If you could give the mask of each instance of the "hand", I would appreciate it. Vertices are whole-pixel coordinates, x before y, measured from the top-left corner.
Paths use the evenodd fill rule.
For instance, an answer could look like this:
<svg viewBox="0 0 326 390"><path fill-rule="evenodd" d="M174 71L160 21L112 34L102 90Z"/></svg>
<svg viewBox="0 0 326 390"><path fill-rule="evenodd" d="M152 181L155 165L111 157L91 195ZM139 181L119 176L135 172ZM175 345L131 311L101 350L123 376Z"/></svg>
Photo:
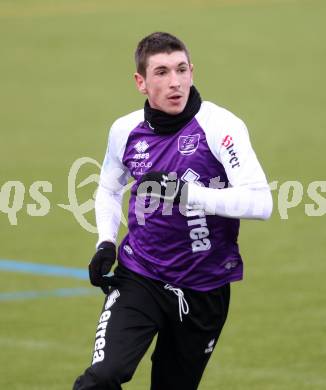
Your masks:
<svg viewBox="0 0 326 390"><path fill-rule="evenodd" d="M107 276L116 259L116 250L115 246L112 242L104 241L99 246L89 265L89 276L91 284L101 288L106 295L109 291L109 285L114 285L115 281L114 276Z"/></svg>
<svg viewBox="0 0 326 390"><path fill-rule="evenodd" d="M188 197L187 190L188 186L182 180L177 178L177 174L174 172L166 173L168 172L157 172L153 171L155 172L150 172L143 175L139 186L137 191L137 195L148 195L159 198L162 200L166 200L171 201L175 203L180 203L181 194L186 201Z"/></svg>

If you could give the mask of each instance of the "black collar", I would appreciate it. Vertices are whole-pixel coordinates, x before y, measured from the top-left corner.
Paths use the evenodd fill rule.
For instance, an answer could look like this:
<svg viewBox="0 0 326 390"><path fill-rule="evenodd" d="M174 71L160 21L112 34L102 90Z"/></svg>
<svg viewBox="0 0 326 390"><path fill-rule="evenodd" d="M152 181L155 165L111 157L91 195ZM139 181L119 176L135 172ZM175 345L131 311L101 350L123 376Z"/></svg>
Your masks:
<svg viewBox="0 0 326 390"><path fill-rule="evenodd" d="M193 85L190 89L189 97L186 105L184 109L181 113L174 115L169 114L159 110L151 108L147 99L144 106L144 114L145 120L148 124L151 129L157 134L172 134L177 132L188 123L192 120L192 119L198 112L201 106L202 101L199 93Z"/></svg>

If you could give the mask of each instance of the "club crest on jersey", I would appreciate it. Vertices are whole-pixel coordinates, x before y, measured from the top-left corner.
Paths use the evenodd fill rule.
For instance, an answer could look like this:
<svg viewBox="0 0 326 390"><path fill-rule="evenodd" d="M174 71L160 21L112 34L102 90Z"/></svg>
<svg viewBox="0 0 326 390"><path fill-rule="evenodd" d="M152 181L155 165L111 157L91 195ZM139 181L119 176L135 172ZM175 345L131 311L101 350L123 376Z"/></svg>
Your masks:
<svg viewBox="0 0 326 390"><path fill-rule="evenodd" d="M194 134L196 135L180 136L179 135L178 142L178 150L181 154L186 155L190 155L194 153L197 149L199 145L200 134Z"/></svg>

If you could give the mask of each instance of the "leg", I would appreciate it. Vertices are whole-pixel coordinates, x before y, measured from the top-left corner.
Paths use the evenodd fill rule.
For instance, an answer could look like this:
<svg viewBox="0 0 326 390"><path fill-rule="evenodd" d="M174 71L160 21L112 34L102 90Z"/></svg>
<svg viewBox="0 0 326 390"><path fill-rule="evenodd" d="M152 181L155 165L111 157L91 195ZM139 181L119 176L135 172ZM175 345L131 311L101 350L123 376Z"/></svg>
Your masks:
<svg viewBox="0 0 326 390"><path fill-rule="evenodd" d="M153 338L157 331L161 316L158 308L148 290L132 279L128 278L123 278L117 288L113 289L106 299L98 325L96 335L92 365L77 379L72 390L121 390L121 384L130 380L138 364L148 348ZM115 273L119 276L119 271Z"/></svg>
<svg viewBox="0 0 326 390"><path fill-rule="evenodd" d="M195 390L198 388L202 375L221 332L227 316L229 303L229 284L218 289L205 293L191 292L190 294L184 291L190 310L189 315L185 316L182 323L178 321L168 330L159 333L155 350L152 356L152 379L151 390L176 390L180 389Z"/></svg>

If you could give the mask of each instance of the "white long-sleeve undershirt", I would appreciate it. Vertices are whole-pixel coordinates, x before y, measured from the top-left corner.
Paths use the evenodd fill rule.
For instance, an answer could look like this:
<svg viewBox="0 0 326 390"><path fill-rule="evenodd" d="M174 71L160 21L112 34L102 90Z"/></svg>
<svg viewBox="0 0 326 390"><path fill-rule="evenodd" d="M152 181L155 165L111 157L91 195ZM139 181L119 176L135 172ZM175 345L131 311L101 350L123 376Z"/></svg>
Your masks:
<svg viewBox="0 0 326 390"><path fill-rule="evenodd" d="M215 215L232 218L257 219L265 220L269 218L272 212L273 203L271 193L268 187L253 188L243 187L237 187L222 189L209 188L200 186L193 183L188 183L188 205L192 208L204 210L206 214Z"/></svg>
<svg viewBox="0 0 326 390"><path fill-rule="evenodd" d="M95 210L96 220L98 231L99 236L97 245L104 241L110 241L116 243L118 229L120 224L121 217L122 211L122 190L115 192L108 189L101 183L100 183L97 191L95 203Z"/></svg>

